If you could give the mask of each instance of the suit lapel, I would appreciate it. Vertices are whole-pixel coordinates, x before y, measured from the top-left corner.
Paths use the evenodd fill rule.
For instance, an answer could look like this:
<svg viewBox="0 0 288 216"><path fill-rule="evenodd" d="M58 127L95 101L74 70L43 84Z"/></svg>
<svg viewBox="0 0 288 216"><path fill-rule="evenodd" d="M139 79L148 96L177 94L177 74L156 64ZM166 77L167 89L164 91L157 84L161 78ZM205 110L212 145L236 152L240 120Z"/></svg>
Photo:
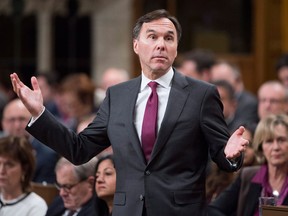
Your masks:
<svg viewBox="0 0 288 216"><path fill-rule="evenodd" d="M127 89L127 94L126 94L129 99L128 100L128 111L126 120L126 124L128 132L129 139L131 140L132 145L138 156L143 161L141 162L146 163L145 157L144 156L139 138L134 124L134 118L135 106L139 91L141 83L141 76L139 76L131 82Z"/></svg>
<svg viewBox="0 0 288 216"><path fill-rule="evenodd" d="M157 139L152 152L150 161L154 161L153 160L165 145L169 137L173 130L182 111L189 94L189 92L184 90L185 86L189 85L188 84L187 81L184 76L181 75L177 72L175 72L173 77L172 84L168 101L165 114L158 134Z"/></svg>

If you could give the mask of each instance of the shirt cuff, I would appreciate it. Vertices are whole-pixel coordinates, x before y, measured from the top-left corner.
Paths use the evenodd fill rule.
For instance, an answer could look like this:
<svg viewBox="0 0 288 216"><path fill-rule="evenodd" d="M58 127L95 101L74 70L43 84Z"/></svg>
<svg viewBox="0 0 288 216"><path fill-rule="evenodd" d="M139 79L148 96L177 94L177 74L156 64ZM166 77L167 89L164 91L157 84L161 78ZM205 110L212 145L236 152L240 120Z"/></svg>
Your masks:
<svg viewBox="0 0 288 216"><path fill-rule="evenodd" d="M32 116L27 126L30 127L31 127L38 118L44 113L45 109L45 106L39 116L35 117Z"/></svg>
<svg viewBox="0 0 288 216"><path fill-rule="evenodd" d="M241 162L242 154L241 152L241 156L238 157L234 159L227 159L226 157L226 159L230 165L233 170L237 170Z"/></svg>

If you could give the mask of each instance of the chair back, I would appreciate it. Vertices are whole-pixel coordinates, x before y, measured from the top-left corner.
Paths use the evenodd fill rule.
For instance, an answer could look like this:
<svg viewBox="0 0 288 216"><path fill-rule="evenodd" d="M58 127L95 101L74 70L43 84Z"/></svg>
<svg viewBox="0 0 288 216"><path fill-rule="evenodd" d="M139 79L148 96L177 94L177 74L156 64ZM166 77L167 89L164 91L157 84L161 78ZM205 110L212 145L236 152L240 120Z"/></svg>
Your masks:
<svg viewBox="0 0 288 216"><path fill-rule="evenodd" d="M46 201L47 205L50 205L56 196L59 195L59 190L54 186L56 185L50 184L46 184L36 183L34 182L31 184L32 192L34 192L40 196Z"/></svg>

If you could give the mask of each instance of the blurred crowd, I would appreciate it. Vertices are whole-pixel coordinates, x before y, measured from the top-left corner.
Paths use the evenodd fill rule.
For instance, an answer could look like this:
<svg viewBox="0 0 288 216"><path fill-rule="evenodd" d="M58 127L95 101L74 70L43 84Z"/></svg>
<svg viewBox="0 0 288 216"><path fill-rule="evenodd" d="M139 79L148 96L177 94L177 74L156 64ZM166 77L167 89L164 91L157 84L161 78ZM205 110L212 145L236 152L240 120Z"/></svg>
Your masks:
<svg viewBox="0 0 288 216"><path fill-rule="evenodd" d="M214 162L209 162L207 172L206 197L210 215L253 215L257 213L252 200L247 212L243 212L243 200L247 199L247 189L245 194L245 188L253 184L259 186L256 195L276 195L283 205L288 201L288 179L287 175L288 165L288 101L288 53L281 56L274 69L278 79L268 81L262 84L255 95L247 90L243 81L240 67L224 59L219 59L212 51L198 49L179 54L174 64L175 69L184 75L213 84L217 87L223 106L223 114L229 130L232 134L242 124L246 130L244 136L249 141L249 145L245 152L242 169L236 173L227 173L218 169ZM113 151L110 147L85 164L76 166L46 146L26 132L25 128L30 119L30 114L20 100L14 96L8 74L0 77L0 115L1 119L0 150L0 209L5 210L7 215L21 209L25 212L31 211L35 213L29 215L56 215L97 215L102 216L111 215L116 184L116 175L113 158ZM121 68L111 67L104 71L99 86L96 86L91 77L84 73L71 74L65 77L59 82L53 73L36 74L43 95L45 107L62 123L73 131L80 133L97 115L97 110L104 99L106 90L111 86L127 81L131 78L129 73ZM32 183L55 185L60 194L49 204L40 196L33 192L31 188ZM248 180L242 179L246 177L251 176ZM245 186L244 181L248 182Z"/></svg>

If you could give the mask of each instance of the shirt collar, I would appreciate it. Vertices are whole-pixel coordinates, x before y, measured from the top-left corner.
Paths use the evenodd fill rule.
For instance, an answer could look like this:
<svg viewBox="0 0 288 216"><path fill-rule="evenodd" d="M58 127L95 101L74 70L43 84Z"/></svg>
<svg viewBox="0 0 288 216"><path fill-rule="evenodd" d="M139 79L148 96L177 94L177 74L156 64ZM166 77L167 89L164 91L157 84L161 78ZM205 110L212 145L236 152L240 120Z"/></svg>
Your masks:
<svg viewBox="0 0 288 216"><path fill-rule="evenodd" d="M161 86L165 88L169 88L171 86L171 82L174 74L173 68L171 66L170 68L167 73L166 73L162 76L159 78L155 80L153 80L154 81L161 85ZM141 89L139 90L143 91L143 90L147 85L148 83L152 81L152 80L149 79L145 76L143 72L142 71L142 76L141 74L142 79L141 84Z"/></svg>

